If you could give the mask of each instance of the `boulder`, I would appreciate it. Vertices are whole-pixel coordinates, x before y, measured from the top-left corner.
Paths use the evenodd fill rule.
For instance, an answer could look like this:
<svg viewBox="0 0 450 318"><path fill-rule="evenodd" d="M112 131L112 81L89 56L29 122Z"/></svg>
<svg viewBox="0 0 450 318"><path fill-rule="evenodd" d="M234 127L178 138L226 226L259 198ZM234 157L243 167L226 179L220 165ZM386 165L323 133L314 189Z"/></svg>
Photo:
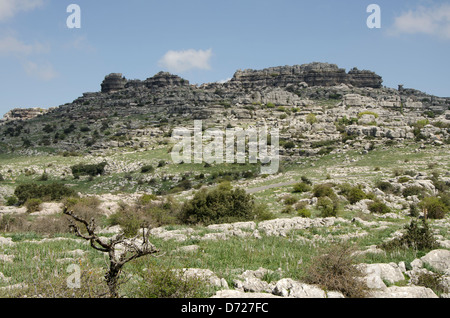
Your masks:
<svg viewBox="0 0 450 318"><path fill-rule="evenodd" d="M422 299L431 298L439 298L431 289L425 287L417 286L409 286L403 287L393 286L383 290L378 290L372 291L370 297L373 298L408 298L406 299L413 298L418 298Z"/></svg>
<svg viewBox="0 0 450 318"><path fill-rule="evenodd" d="M378 288L383 288L380 282L386 281L391 284L404 280L405 278L400 267L394 263L384 264L383 262L378 264L359 264L358 267L365 275L367 277L368 285Z"/></svg>
<svg viewBox="0 0 450 318"><path fill-rule="evenodd" d="M272 293L279 296L293 298L326 298L326 294L323 290L316 286L306 284L287 278L288 279L283 279L277 282L274 289L273 289Z"/></svg>
<svg viewBox="0 0 450 318"><path fill-rule="evenodd" d="M438 250L434 250L430 252L421 258L420 259L422 262L427 264L431 266L436 270L443 273L450 274L450 250L439 249Z"/></svg>

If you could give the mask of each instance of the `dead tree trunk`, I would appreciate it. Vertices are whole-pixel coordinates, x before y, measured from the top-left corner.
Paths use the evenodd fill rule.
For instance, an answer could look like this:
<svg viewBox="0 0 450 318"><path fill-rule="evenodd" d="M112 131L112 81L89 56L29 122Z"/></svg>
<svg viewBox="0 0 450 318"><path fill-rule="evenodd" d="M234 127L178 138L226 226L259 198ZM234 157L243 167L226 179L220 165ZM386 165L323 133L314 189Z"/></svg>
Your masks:
<svg viewBox="0 0 450 318"><path fill-rule="evenodd" d="M119 277L124 265L134 259L147 255L158 253L158 249L148 241L148 232L146 229L142 229L142 235L140 234L133 238L129 239L125 238L123 234L117 235L109 239L101 238L95 233L96 227L94 219L89 222L76 215L66 207L65 208L63 214L70 216L70 228L77 236L90 242L91 247L97 250L108 254L110 261L110 265L108 271L105 276L105 279L108 286L111 298L119 298L118 287ZM79 226L76 222L80 223L86 229L87 234L81 233Z"/></svg>

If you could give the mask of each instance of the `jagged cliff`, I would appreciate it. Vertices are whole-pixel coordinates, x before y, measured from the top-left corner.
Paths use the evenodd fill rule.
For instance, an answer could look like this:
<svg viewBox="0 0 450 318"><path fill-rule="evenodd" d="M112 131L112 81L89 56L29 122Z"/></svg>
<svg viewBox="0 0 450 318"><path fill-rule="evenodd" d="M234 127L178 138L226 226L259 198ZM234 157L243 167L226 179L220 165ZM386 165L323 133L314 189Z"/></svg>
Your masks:
<svg viewBox="0 0 450 318"><path fill-rule="evenodd" d="M161 136L168 136L174 127L192 124L193 119L203 119L206 126L256 126L264 124L279 128L284 132L283 139L295 139L299 134L306 149L312 141L338 139L341 135L393 139L412 139L417 137L414 125L419 121L434 123L423 128L422 135L435 141L448 141L450 134L450 98L432 96L417 90L400 87L395 89L382 86L382 78L373 72L354 69L347 72L333 64L314 63L305 65L277 67L260 70L237 71L229 82L193 85L181 77L165 72L161 72L145 80L129 80L119 73L114 73L105 77L99 92L85 93L74 101L51 110L43 116L24 121L5 123L0 130L1 141L8 147L20 147L24 145L46 145L68 150L73 149L105 149L118 146L137 146L149 144ZM317 116L318 122L312 125L306 122L307 115L312 113ZM22 131L29 133L24 142Z"/></svg>
<svg viewBox="0 0 450 318"><path fill-rule="evenodd" d="M276 67L269 68L262 70L246 70L236 72L231 82L240 83L244 88L267 87L285 87L288 85L297 85L301 83L305 83L309 86L322 86L326 87L335 86L342 84L347 84L360 88L364 87L381 88L383 80L380 76L370 71L361 71L355 68L348 72L334 64L322 63L312 63L303 65Z"/></svg>

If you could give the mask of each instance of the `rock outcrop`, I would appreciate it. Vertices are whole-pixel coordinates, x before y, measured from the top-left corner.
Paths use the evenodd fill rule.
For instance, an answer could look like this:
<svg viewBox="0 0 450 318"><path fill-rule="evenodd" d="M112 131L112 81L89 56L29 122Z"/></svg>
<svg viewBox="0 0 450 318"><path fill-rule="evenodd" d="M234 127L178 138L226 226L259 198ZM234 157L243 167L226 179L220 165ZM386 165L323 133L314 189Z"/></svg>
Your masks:
<svg viewBox="0 0 450 318"><path fill-rule="evenodd" d="M341 84L347 84L357 87L382 88L382 78L373 72L369 71L361 71L355 68L348 72L334 64L322 63L312 63L303 65L276 67L269 68L262 70L240 70L236 72L230 83L238 83L247 89L253 89L256 87L285 87L291 84L296 85L305 83L309 86L322 86L326 87L337 86Z"/></svg>
<svg viewBox="0 0 450 318"><path fill-rule="evenodd" d="M107 93L116 91L124 89L128 81L127 81L125 77L123 77L121 73L112 73L108 75L107 75L101 85L101 92L103 93Z"/></svg>
<svg viewBox="0 0 450 318"><path fill-rule="evenodd" d="M3 123L18 121L23 121L31 119L44 114L48 112L50 110L39 108L15 108L17 109L13 109L4 115L2 119L0 119L0 125Z"/></svg>

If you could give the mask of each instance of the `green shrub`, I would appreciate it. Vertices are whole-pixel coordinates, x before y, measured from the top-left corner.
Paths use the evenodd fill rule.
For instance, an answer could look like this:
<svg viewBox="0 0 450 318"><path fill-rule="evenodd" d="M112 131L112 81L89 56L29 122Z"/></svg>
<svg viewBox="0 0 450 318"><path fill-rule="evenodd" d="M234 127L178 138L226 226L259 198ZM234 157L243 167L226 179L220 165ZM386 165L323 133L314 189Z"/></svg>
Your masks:
<svg viewBox="0 0 450 318"><path fill-rule="evenodd" d="M410 179L412 178L410 178L406 176L403 176L399 178L398 181L400 183L406 183L412 180Z"/></svg>
<svg viewBox="0 0 450 318"><path fill-rule="evenodd" d="M158 163L157 167L160 168L160 167L164 167L166 165L166 161L162 160L161 159Z"/></svg>
<svg viewBox="0 0 450 318"><path fill-rule="evenodd" d="M412 217L419 217L420 213L419 212L418 206L415 204L410 204L409 209L409 213L410 211L409 215Z"/></svg>
<svg viewBox="0 0 450 318"><path fill-rule="evenodd" d="M368 204L368 208L371 213L381 214L385 214L391 212L390 208L387 205L380 201L376 200Z"/></svg>
<svg viewBox="0 0 450 318"><path fill-rule="evenodd" d="M146 165L142 167L141 168L141 173L146 174L144 173L149 173L154 172L154 167L151 165Z"/></svg>
<svg viewBox="0 0 450 318"><path fill-rule="evenodd" d="M41 208L42 200L38 199L29 199L25 202L24 206L27 208L27 212L30 213L37 212L41 210Z"/></svg>
<svg viewBox="0 0 450 318"><path fill-rule="evenodd" d="M308 184L304 182L296 184L295 184L293 188L293 192L296 193L301 193L308 192L312 190L312 187Z"/></svg>
<svg viewBox="0 0 450 318"><path fill-rule="evenodd" d="M420 198L424 196L425 190L425 189L419 186L409 186L402 191L402 195L406 198L410 196L414 196L415 195L419 197Z"/></svg>
<svg viewBox="0 0 450 318"><path fill-rule="evenodd" d="M314 186L313 191L313 196L318 198L323 197L327 197L332 198L336 197L336 195L331 184L322 184Z"/></svg>
<svg viewBox="0 0 450 318"><path fill-rule="evenodd" d="M400 237L384 243L378 246L383 249L389 251L397 249L406 249L411 248L419 250L431 250L439 247L439 245L435 239L432 232L429 227L427 222L424 218L422 221L422 226L421 228L416 220L412 220L410 224L405 227L406 233Z"/></svg>
<svg viewBox="0 0 450 318"><path fill-rule="evenodd" d="M319 197L317 204L317 208L321 211L321 217L336 217L339 211L339 202L336 198L332 199L328 197Z"/></svg>
<svg viewBox="0 0 450 318"><path fill-rule="evenodd" d="M379 189L387 194L390 194L395 192L396 191L394 186L389 182L385 181L378 181L377 183L376 181L375 187Z"/></svg>
<svg viewBox="0 0 450 318"><path fill-rule="evenodd" d="M422 209L427 211L427 214L428 218L433 219L443 219L449 211L449 206L448 206L438 197L426 197L419 203L419 207Z"/></svg>
<svg viewBox="0 0 450 318"><path fill-rule="evenodd" d="M74 190L66 186L61 184L54 183L48 185L26 184L20 185L16 187L14 194L17 198L20 205L24 204L27 200L32 199L40 199L43 201L58 201L66 197L75 196L76 194Z"/></svg>
<svg viewBox="0 0 450 318"><path fill-rule="evenodd" d="M105 168L107 164L106 162L101 162L103 163L86 165L82 164L79 164L71 167L72 173L75 178L86 175L94 177L99 175L103 175L104 173Z"/></svg>
<svg viewBox="0 0 450 318"><path fill-rule="evenodd" d="M318 122L316 115L312 113L311 112L308 116L307 114L306 121L307 123L312 125Z"/></svg>
<svg viewBox="0 0 450 318"><path fill-rule="evenodd" d="M350 204L354 204L366 198L366 194L365 193L362 189L357 186L352 186L349 184L344 184L340 186L340 194L341 194L346 197Z"/></svg>
<svg viewBox="0 0 450 318"><path fill-rule="evenodd" d="M6 206L14 206L18 204L18 200L16 196L10 196L6 198L6 203L5 201Z"/></svg>
<svg viewBox="0 0 450 318"><path fill-rule="evenodd" d="M304 176L301 177L302 182L308 185L312 186L313 183L312 182L308 177Z"/></svg>
<svg viewBox="0 0 450 318"><path fill-rule="evenodd" d="M291 149L295 148L296 145L295 144L293 141L289 141L287 142L282 146L286 149Z"/></svg>
<svg viewBox="0 0 450 318"><path fill-rule="evenodd" d="M295 211L293 207L291 206L288 206L284 207L281 211L282 214L293 214Z"/></svg>
<svg viewBox="0 0 450 318"><path fill-rule="evenodd" d="M366 198L366 194L361 189L357 187L353 187L350 191L346 197L352 205Z"/></svg>
<svg viewBox="0 0 450 318"><path fill-rule="evenodd" d="M288 196L283 199L284 200L284 204L287 205L292 205L298 202L298 198L292 196Z"/></svg>
<svg viewBox="0 0 450 318"><path fill-rule="evenodd" d="M416 284L417 286L421 286L432 289L435 293L435 294L439 296L444 293L448 293L449 292L449 288L445 282L445 278L444 275L438 273L428 272L427 273L423 273L418 276Z"/></svg>
<svg viewBox="0 0 450 318"><path fill-rule="evenodd" d="M257 214L256 207L253 196L249 195L242 189L233 189L229 183L223 183L211 190L203 189L197 191L192 199L184 203L180 215L181 222L187 224L201 224L208 225L216 223L225 223L241 221L249 221L257 218Z"/></svg>
<svg viewBox="0 0 450 318"><path fill-rule="evenodd" d="M180 212L180 206L171 196L167 197L161 201L155 201L153 195L145 195L138 199L137 204L133 205L129 205L124 203L120 203L119 208L115 213L109 216L107 223L111 226L120 225L124 232L125 236L130 237L137 235L138 230L144 227L158 227L166 225L178 224L178 215Z"/></svg>
<svg viewBox="0 0 450 318"><path fill-rule="evenodd" d="M306 218L310 218L311 216L312 215L310 210L305 208L301 208L303 209L297 210L297 215L300 217Z"/></svg>
<svg viewBox="0 0 450 318"><path fill-rule="evenodd" d="M370 115L376 117L374 118L379 118L379 115L377 113L370 111L362 111L364 112L360 112L358 115L358 118L362 118L365 115Z"/></svg>
<svg viewBox="0 0 450 318"><path fill-rule="evenodd" d="M211 296L208 292L209 287L205 281L198 277L185 277L182 270L178 270L165 266L161 267L161 266L150 263L150 268L139 274L141 278L137 289L137 297L142 298L162 299L181 298L202 298Z"/></svg>
<svg viewBox="0 0 450 318"><path fill-rule="evenodd" d="M145 206L146 205L157 199L156 195L152 194L144 194L138 199L138 203Z"/></svg>

